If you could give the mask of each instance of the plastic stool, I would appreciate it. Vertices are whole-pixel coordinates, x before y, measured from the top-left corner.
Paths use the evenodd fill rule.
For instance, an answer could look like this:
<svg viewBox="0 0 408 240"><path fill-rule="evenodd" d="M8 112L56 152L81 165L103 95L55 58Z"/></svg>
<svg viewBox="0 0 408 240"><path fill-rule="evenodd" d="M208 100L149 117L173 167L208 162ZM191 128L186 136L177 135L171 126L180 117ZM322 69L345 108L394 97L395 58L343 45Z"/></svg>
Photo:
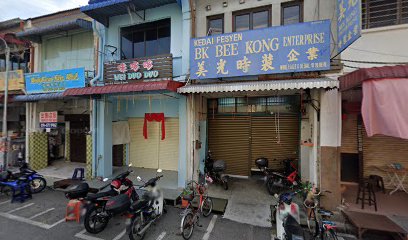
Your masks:
<svg viewBox="0 0 408 240"><path fill-rule="evenodd" d="M77 180L81 180L81 182L84 178L84 168L75 168L72 178L73 179ZM80 172L80 176L78 178L78 172Z"/></svg>
<svg viewBox="0 0 408 240"><path fill-rule="evenodd" d="M385 193L385 191L384 182L382 177L377 175L370 175L369 178L373 180L376 184L376 189L382 190L383 193Z"/></svg>
<svg viewBox="0 0 408 240"><path fill-rule="evenodd" d="M81 212L82 201L75 199L74 200L70 200L67 205L66 210L65 221L72 221L74 220L78 222L78 223L80 222Z"/></svg>

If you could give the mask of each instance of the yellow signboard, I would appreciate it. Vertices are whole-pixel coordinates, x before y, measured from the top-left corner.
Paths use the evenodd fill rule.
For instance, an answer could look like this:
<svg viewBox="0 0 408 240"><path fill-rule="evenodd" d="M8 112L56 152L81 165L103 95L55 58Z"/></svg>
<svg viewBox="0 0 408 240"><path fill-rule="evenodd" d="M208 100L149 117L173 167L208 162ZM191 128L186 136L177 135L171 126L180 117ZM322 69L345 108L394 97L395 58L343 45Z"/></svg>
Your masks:
<svg viewBox="0 0 408 240"><path fill-rule="evenodd" d="M20 90L24 89L25 84L24 79L24 75L23 70L17 70L13 71L9 71L8 88L8 90ZM0 72L0 91L4 91L5 87L4 88L5 83L5 79L6 75L5 72Z"/></svg>

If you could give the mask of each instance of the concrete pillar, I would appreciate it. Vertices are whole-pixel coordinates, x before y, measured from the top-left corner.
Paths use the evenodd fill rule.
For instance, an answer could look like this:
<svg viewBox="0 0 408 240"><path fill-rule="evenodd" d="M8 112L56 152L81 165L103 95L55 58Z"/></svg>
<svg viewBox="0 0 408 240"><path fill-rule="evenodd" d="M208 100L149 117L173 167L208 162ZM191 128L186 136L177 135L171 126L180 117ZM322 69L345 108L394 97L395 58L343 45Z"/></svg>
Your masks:
<svg viewBox="0 0 408 240"><path fill-rule="evenodd" d="M187 129L189 129L189 127L187 119L188 118L187 113L187 97L180 95L179 98L179 152L178 175L178 187L181 188L185 187L185 185L187 178L187 169L188 163L187 165L188 153L188 140L189 138Z"/></svg>
<svg viewBox="0 0 408 240"><path fill-rule="evenodd" d="M325 193L325 197L322 199L321 203L325 208L333 210L341 203L340 178L340 157L341 135L341 96L337 89L328 91L321 89L321 112L320 135L321 150L320 159L320 174L321 180L320 187L322 191L327 190L333 193Z"/></svg>
<svg viewBox="0 0 408 240"><path fill-rule="evenodd" d="M97 118L95 132L96 130L96 140L97 138L96 147L96 161L95 165L96 171L97 176L108 177L112 175L112 116L113 118L112 104L108 97L102 99L97 101L97 110L96 114Z"/></svg>

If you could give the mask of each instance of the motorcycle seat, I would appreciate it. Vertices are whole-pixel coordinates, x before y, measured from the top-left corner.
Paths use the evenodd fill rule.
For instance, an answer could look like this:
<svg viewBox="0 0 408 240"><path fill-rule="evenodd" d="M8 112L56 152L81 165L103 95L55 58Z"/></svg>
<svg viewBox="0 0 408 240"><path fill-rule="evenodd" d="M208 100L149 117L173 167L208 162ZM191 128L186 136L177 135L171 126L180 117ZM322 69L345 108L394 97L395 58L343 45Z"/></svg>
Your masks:
<svg viewBox="0 0 408 240"><path fill-rule="evenodd" d="M138 200L132 203L131 208L135 210L139 209L146 205L147 203L148 205L149 200L145 199L141 199L139 200Z"/></svg>
<svg viewBox="0 0 408 240"><path fill-rule="evenodd" d="M87 196L86 199L92 201L92 200L96 200L96 199L104 197L113 196L117 195L117 194L114 190L110 190L110 191L101 192L94 194L92 194Z"/></svg>
<svg viewBox="0 0 408 240"><path fill-rule="evenodd" d="M319 208L318 212L321 216L325 216L329 217L334 215L334 213L328 210L320 209Z"/></svg>
<svg viewBox="0 0 408 240"><path fill-rule="evenodd" d="M23 169L22 172L26 174L33 174L37 172L31 169L27 168L25 169Z"/></svg>

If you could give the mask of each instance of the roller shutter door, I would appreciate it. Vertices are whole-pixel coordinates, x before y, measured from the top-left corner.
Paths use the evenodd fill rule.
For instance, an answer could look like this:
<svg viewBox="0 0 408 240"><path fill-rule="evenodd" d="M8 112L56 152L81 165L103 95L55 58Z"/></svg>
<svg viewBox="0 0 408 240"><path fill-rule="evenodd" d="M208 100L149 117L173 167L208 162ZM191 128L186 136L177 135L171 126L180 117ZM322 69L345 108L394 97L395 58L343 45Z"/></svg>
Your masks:
<svg viewBox="0 0 408 240"><path fill-rule="evenodd" d="M259 157L266 157L269 161L269 167L275 169L282 168L281 161L287 158L298 158L299 144L299 137L300 135L299 130L300 126L298 115L283 115L281 114L279 118L279 131L277 130L278 120L273 117L251 117L251 132L252 136L251 151L251 167L256 169L255 160ZM280 139L278 136L278 131L280 136ZM278 161L274 161L275 158Z"/></svg>
<svg viewBox="0 0 408 240"><path fill-rule="evenodd" d="M226 161L227 167L226 173L234 175L248 176L249 172L249 145L250 129L249 116L227 116L225 117L217 116L208 120L208 138L209 150L211 150L215 159L221 159Z"/></svg>
<svg viewBox="0 0 408 240"><path fill-rule="evenodd" d="M372 167L376 166L381 168L392 163L399 163L406 168L408 165L408 140L392 137L381 135L376 135L372 137L368 137L364 128L363 131L363 154L364 176L368 176L374 174L386 177L386 174ZM408 178L405 179L405 184L408 184Z"/></svg>
<svg viewBox="0 0 408 240"><path fill-rule="evenodd" d="M251 167L255 168L255 159L259 157L267 157L269 160L269 166L275 168L281 168L280 161L286 158L298 158L300 127L299 117L295 115L281 115L279 119L279 124L280 142L278 142L278 133L276 127L277 120L273 117L269 116L265 117L235 116L217 116L208 120L209 124L208 140L209 148L212 152L215 159L222 159L227 162L227 174L249 176ZM277 161L272 160L277 159Z"/></svg>
<svg viewBox="0 0 408 240"><path fill-rule="evenodd" d="M144 140L143 133L144 118L128 118L131 135L131 139L129 155L130 162L133 166L137 167L150 168L155 169L160 168L164 170L170 170L177 171L178 168L179 130L178 118L165 118L166 138L161 141L161 123L155 122L149 122L147 126L148 134L148 138Z"/></svg>
<svg viewBox="0 0 408 240"><path fill-rule="evenodd" d="M342 132L341 149L341 153L358 153L358 137L357 133L358 133L357 115L355 114L349 114L346 119L342 121Z"/></svg>

